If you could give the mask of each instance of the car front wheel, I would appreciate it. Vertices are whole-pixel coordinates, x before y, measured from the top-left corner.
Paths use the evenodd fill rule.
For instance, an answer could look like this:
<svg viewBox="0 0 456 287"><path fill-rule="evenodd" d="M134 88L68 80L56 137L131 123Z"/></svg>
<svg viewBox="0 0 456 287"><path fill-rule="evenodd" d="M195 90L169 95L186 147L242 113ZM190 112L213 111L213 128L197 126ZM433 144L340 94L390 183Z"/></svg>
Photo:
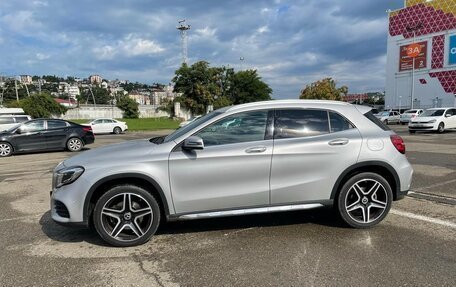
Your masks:
<svg viewBox="0 0 456 287"><path fill-rule="evenodd" d="M147 191L139 187L131 185L119 185L112 188L100 197L95 206L93 217L93 222L96 230L102 239L113 246L124 247L134 246L142 244L148 241L155 233L159 225L160 219L160 210L157 200Z"/></svg>
<svg viewBox="0 0 456 287"><path fill-rule="evenodd" d="M392 191L388 182L381 176L375 173L366 172L358 174L349 179L343 186L340 192L337 202L338 211L342 218L349 226L357 228L368 228L377 224L383 220L391 207L392 201Z"/></svg>
<svg viewBox="0 0 456 287"><path fill-rule="evenodd" d="M13 149L11 145L9 143L5 142L0 142L0 157L6 157L11 155L13 151Z"/></svg>
<svg viewBox="0 0 456 287"><path fill-rule="evenodd" d="M123 131L122 130L120 127L116 127L113 129L113 133L115 134L119 134Z"/></svg>
<svg viewBox="0 0 456 287"><path fill-rule="evenodd" d="M445 129L445 126L443 122L441 122L438 126L437 132L439 133L443 133Z"/></svg>

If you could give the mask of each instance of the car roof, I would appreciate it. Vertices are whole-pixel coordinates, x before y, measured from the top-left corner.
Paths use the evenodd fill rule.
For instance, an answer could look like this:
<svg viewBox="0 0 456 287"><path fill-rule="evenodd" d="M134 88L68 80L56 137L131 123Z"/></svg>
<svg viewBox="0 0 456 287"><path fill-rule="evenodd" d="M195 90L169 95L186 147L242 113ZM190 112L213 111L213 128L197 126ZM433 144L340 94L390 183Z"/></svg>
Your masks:
<svg viewBox="0 0 456 287"><path fill-rule="evenodd" d="M252 108L278 108L287 106L304 105L311 107L315 105L315 108L321 108L339 106L348 106L352 104L344 102L339 101L321 100L272 100L270 101L265 101L255 102L243 104L232 106L226 109L225 112L230 112L238 110L242 110ZM371 109L369 106L369 110Z"/></svg>

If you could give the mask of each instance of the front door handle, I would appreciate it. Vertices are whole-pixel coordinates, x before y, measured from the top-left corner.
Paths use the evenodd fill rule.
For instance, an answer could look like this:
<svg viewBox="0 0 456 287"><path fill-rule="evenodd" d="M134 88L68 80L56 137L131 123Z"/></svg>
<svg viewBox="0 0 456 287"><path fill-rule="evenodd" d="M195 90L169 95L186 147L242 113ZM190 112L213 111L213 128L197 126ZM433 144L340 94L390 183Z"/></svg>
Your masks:
<svg viewBox="0 0 456 287"><path fill-rule="evenodd" d="M336 139L329 142L328 144L332 146L338 146L345 145L349 143L349 140L345 138L341 138L343 139Z"/></svg>
<svg viewBox="0 0 456 287"><path fill-rule="evenodd" d="M255 146L257 147L252 147L245 150L246 153L261 153L267 150L266 146Z"/></svg>

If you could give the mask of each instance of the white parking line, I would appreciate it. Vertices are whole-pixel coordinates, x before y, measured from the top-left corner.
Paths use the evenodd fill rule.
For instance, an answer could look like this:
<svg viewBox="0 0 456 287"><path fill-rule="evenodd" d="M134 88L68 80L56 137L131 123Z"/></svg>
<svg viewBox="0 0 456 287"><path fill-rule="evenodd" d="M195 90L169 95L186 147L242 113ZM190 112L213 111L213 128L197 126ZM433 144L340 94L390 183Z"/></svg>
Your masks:
<svg viewBox="0 0 456 287"><path fill-rule="evenodd" d="M418 215L413 213L401 211L393 209L391 209L389 213L393 214L413 219L415 219L440 225L452 228L452 229L456 229L456 223L449 221L442 220L434 218L421 215Z"/></svg>

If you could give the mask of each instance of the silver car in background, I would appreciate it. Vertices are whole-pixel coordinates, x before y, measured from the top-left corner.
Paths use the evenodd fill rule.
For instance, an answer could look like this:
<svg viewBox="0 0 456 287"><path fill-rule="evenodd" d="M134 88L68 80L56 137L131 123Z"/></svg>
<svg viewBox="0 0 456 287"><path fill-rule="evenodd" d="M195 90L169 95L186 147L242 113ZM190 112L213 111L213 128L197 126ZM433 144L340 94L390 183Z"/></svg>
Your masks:
<svg viewBox="0 0 456 287"><path fill-rule="evenodd" d="M246 104L219 109L200 118L167 136L121 143L90 150L62 162L54 170L51 202L52 218L59 224L93 226L102 239L115 246L131 246L146 243L164 220L179 220L308 209L324 206L334 206L344 221L352 227L367 228L377 224L386 216L394 200L402 198L409 191L413 170L405 156L405 146L401 138L385 126L370 112L370 108L341 102L302 100L281 100Z"/></svg>

